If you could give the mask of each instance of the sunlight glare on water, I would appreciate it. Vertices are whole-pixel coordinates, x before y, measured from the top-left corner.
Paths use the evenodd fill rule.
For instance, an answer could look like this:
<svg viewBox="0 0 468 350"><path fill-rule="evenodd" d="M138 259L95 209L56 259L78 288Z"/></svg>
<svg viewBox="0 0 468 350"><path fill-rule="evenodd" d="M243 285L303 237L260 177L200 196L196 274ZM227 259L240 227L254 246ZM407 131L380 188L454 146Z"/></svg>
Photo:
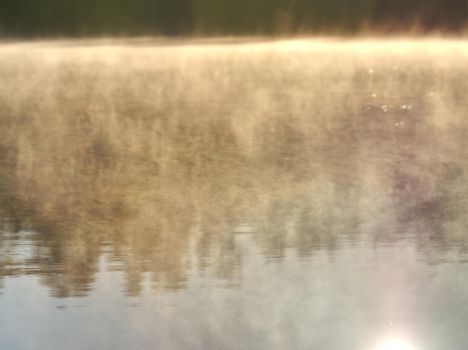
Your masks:
<svg viewBox="0 0 468 350"><path fill-rule="evenodd" d="M408 340L402 337L398 337L396 336L394 337L390 337L381 341L374 350L419 350L414 347Z"/></svg>

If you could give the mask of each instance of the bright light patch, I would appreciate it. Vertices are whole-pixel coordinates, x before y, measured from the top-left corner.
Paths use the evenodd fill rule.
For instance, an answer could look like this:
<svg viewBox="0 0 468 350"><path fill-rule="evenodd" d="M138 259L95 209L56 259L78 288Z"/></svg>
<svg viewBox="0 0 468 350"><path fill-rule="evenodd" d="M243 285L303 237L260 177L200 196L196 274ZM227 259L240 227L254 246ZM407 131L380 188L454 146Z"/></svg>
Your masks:
<svg viewBox="0 0 468 350"><path fill-rule="evenodd" d="M402 338L395 337L393 338L386 339L379 344L375 350L416 350L409 342Z"/></svg>

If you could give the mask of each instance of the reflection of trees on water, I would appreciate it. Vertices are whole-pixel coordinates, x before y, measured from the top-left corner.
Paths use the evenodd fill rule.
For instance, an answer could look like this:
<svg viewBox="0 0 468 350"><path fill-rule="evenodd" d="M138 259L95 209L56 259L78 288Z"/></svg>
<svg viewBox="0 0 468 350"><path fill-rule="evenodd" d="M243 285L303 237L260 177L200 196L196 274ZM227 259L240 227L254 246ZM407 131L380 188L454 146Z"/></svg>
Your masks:
<svg viewBox="0 0 468 350"><path fill-rule="evenodd" d="M242 281L242 267L249 253L244 244L255 246L263 257L281 262L288 250L300 257L308 257L318 250L336 251L346 242L369 240L378 243L413 237L423 256L443 258L444 250L466 250L464 210L467 198L465 157L459 152L465 145L462 101L457 94L467 83L454 77L467 69L452 65L450 75L438 60L423 67L407 59L379 59L380 69L370 75L367 62L351 57L342 70L333 69L334 63L323 59L310 64L308 58L299 56L298 62L285 64L287 57L275 56L268 63L263 56L239 59L230 55L221 60L209 54L194 58L192 71L183 70L184 62L161 57L163 64L140 68L131 55L125 70L101 62L74 64L56 63L45 69L25 60L23 70L8 60L0 72L6 82L0 91L0 137L0 196L0 276L34 274L59 297L88 294L104 255L110 269L126 272L126 291L133 296L140 292L145 278L149 278L157 291L184 289L193 270L215 277L233 286ZM15 99L8 98L8 89L21 86ZM18 254L26 239L30 252ZM395 72L396 63L404 68Z"/></svg>

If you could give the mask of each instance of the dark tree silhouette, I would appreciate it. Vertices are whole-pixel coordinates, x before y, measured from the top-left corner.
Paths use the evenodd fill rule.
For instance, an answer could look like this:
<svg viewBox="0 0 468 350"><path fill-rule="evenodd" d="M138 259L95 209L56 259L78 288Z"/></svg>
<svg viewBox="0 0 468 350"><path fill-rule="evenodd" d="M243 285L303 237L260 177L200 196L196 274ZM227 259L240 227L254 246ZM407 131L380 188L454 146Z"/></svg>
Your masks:
<svg viewBox="0 0 468 350"><path fill-rule="evenodd" d="M466 21L468 12L468 1L464 0L396 0L390 1L382 0L378 0L375 7L374 18L374 22L378 25L388 26L394 28L400 28L405 29L410 26L418 26L423 30L458 30L462 28Z"/></svg>
<svg viewBox="0 0 468 350"><path fill-rule="evenodd" d="M465 26L468 13L468 0L275 0L85 0L0 0L0 34L10 36L95 35L113 35L117 34L136 35L142 34L171 35L199 34L206 35L270 34L280 32L328 32L353 33L363 28L382 27L392 29L405 30L418 25L421 30L437 30L458 31Z"/></svg>

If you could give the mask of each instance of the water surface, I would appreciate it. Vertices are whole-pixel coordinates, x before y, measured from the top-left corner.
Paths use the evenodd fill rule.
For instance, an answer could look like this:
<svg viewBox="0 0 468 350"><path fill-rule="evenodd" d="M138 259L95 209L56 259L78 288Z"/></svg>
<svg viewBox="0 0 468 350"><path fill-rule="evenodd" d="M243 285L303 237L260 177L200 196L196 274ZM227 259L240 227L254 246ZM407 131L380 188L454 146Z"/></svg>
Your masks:
<svg viewBox="0 0 468 350"><path fill-rule="evenodd" d="M468 45L460 41L436 40L352 41L299 40L281 42L152 44L63 42L9 43L0 47L0 349L343 349L369 350L388 349L391 338L411 345L411 349L465 349L468 345L465 331L468 324L467 260L468 148L465 93L468 89Z"/></svg>

